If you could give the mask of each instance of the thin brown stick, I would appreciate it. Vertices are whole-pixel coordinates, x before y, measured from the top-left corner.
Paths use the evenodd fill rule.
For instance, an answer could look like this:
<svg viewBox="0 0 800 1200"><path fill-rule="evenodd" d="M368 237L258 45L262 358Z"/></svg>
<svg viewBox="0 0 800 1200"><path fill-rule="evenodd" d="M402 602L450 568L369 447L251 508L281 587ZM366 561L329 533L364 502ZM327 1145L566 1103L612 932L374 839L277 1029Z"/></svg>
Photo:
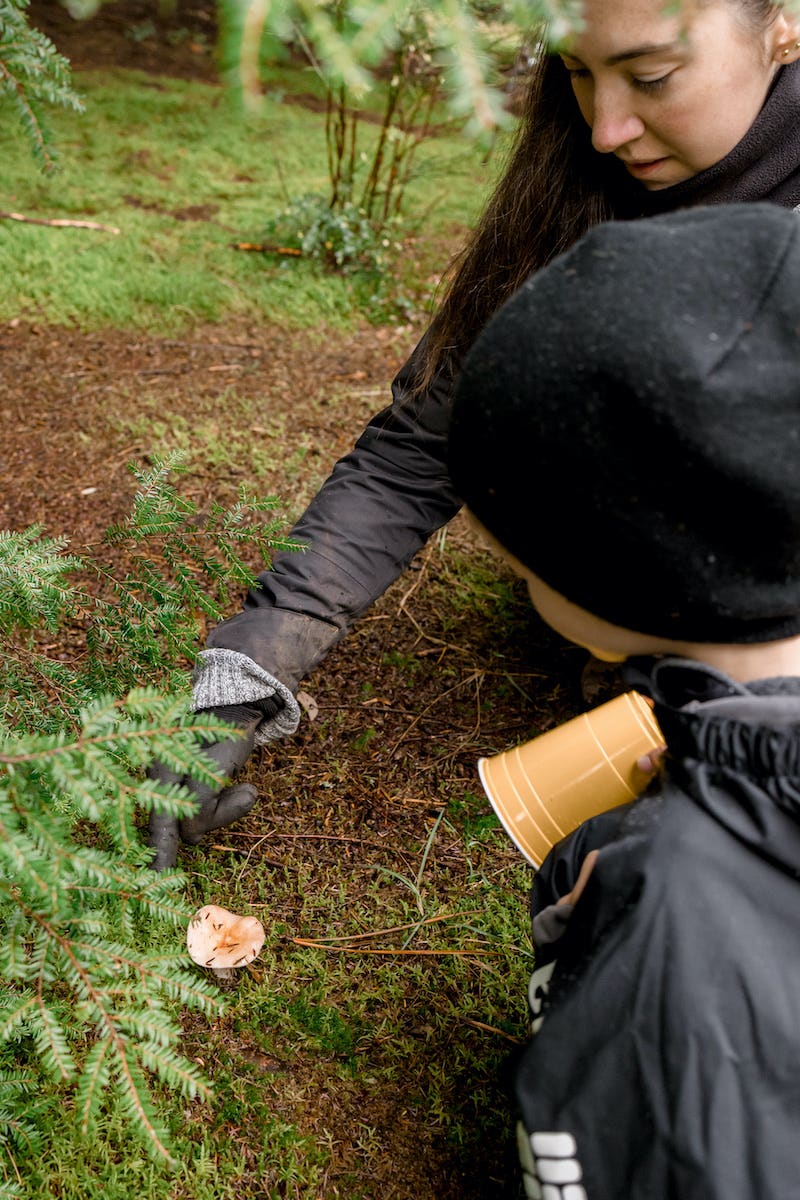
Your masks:
<svg viewBox="0 0 800 1200"><path fill-rule="evenodd" d="M334 946L308 939L292 938L292 942L299 946L346 954L366 954L386 956L425 956L458 957L496 956L499 951L451 949L436 950L426 949L388 949L369 947L358 947Z"/></svg>
<svg viewBox="0 0 800 1200"><path fill-rule="evenodd" d="M416 580L409 588L402 597L396 612L397 615L404 611L407 602L419 587L424 578L430 563L431 555L430 547L425 554L417 574Z"/></svg>
<svg viewBox="0 0 800 1200"><path fill-rule="evenodd" d="M231 246L235 250L254 252L269 253L283 256L296 257L302 257L302 250L291 247L283 247L267 243L233 242Z"/></svg>
<svg viewBox="0 0 800 1200"><path fill-rule="evenodd" d="M519 1037L507 1033L503 1030L486 1023L474 1019L464 1018L464 1023L470 1026L480 1030L498 1035L515 1044L522 1044L526 1039Z"/></svg>
<svg viewBox="0 0 800 1200"><path fill-rule="evenodd" d="M417 929L423 926L432 924L462 916L471 916L480 915L483 910L472 910L465 912L449 913L427 918L422 921L417 921L364 933L333 936L323 939L324 942L329 943L348 941L358 941L413 928Z"/></svg>
<svg viewBox="0 0 800 1200"><path fill-rule="evenodd" d="M13 212L5 211L0 211L0 219L5 219L43 226L61 228L65 227L78 228L111 233L117 235L122 231L117 227L92 221L67 219L52 219L36 218Z"/></svg>
<svg viewBox="0 0 800 1200"><path fill-rule="evenodd" d="M324 840L353 843L371 846L381 849L387 848L388 838L386 844L367 839L342 835L330 835L306 833L294 834L271 831L266 834L253 834L231 829L227 836L251 838L256 838L264 840L268 838L278 838L284 840Z"/></svg>

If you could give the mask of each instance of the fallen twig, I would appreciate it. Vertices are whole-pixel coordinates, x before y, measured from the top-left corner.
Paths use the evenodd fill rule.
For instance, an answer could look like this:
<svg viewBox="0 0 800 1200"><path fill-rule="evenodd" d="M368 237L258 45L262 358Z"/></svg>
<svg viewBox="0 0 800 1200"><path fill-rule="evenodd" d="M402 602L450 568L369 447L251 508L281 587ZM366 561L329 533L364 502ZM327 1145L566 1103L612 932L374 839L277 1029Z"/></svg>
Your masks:
<svg viewBox="0 0 800 1200"><path fill-rule="evenodd" d="M52 227L71 227L111 233L117 235L121 232L119 228L92 221L69 219L52 219L36 218L13 212L0 211L0 219L5 219L43 226Z"/></svg>
<svg viewBox="0 0 800 1200"><path fill-rule="evenodd" d="M232 248L242 251L253 252L270 253L285 256L298 257L302 257L302 251L296 248L276 246L266 243L235 242L231 244Z"/></svg>
<svg viewBox="0 0 800 1200"><path fill-rule="evenodd" d="M479 915L482 910L471 910L467 912L449 913L427 918L421 922L416 921L396 926L358 934L338 935L322 939L321 943L348 942L353 942L389 934L436 923L460 917Z"/></svg>
<svg viewBox="0 0 800 1200"><path fill-rule="evenodd" d="M237 830L231 830L227 836L262 839L275 838L283 840L317 840L360 844L380 849L393 849L388 838L385 843L362 838L343 835L334 835L311 833L299 833L295 834L270 831L266 834L256 833L249 833Z"/></svg>
<svg viewBox="0 0 800 1200"><path fill-rule="evenodd" d="M290 941L299 946L324 950L330 952L367 954L389 956L453 956L464 957L487 956L497 956L498 951L487 950L441 949L443 950L427 949L376 948L359 946L355 947L331 945L309 939L294 938Z"/></svg>
<svg viewBox="0 0 800 1200"><path fill-rule="evenodd" d="M418 570L416 579L402 597L395 614L399 616L404 610L407 602L419 587L426 573L430 562L431 552L430 547L423 558Z"/></svg>
<svg viewBox="0 0 800 1200"><path fill-rule="evenodd" d="M473 1019L467 1018L463 1018L465 1024L483 1031L496 1034L515 1044L520 1044L524 1043L525 1039L514 1035L509 1034L503 1030L489 1024Z"/></svg>
<svg viewBox="0 0 800 1200"><path fill-rule="evenodd" d="M471 650L465 647L459 646L427 633L407 608L398 609L398 616L402 610L403 615L409 620L422 638L434 644L428 651L421 651L415 652L420 656L425 653L434 653L440 647L444 650L452 650L463 655L467 655L471 654Z"/></svg>

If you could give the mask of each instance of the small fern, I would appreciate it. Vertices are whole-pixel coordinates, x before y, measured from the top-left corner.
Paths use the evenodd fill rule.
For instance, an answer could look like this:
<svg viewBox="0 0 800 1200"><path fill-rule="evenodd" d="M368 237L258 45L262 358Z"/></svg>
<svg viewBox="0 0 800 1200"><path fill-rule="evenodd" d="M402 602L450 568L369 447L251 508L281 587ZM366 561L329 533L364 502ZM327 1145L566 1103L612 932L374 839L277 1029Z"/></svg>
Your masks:
<svg viewBox="0 0 800 1200"><path fill-rule="evenodd" d="M77 713L103 693L118 695L139 687L142 680L157 681L163 690L173 692L187 686L182 660L193 658L207 623L219 622L234 595L257 583L248 562L268 563L274 550L297 547L283 536L276 498L251 498L243 487L235 503L227 508L214 502L202 513L195 502L179 493L173 480L185 470L181 454L174 453L145 470L130 467L139 485L128 519L112 526L90 557L68 554L64 539L43 538L39 526L19 532L0 533L0 647L7 663L7 678L0 690L0 727L36 728L41 732L77 728ZM81 634L74 656L51 657L52 637L41 636L68 625ZM128 567L121 573L118 564L123 557Z"/></svg>

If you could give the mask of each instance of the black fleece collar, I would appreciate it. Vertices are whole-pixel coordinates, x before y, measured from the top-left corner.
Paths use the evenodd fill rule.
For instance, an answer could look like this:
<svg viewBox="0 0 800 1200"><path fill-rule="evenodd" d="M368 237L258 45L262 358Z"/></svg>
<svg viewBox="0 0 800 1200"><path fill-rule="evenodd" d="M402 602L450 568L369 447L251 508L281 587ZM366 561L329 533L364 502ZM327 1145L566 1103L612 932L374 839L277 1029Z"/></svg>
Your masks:
<svg viewBox="0 0 800 1200"><path fill-rule="evenodd" d="M640 194L638 215L647 216L702 204L768 201L790 208L800 205L800 60L780 68L760 114L745 136L726 157L706 170L674 186Z"/></svg>

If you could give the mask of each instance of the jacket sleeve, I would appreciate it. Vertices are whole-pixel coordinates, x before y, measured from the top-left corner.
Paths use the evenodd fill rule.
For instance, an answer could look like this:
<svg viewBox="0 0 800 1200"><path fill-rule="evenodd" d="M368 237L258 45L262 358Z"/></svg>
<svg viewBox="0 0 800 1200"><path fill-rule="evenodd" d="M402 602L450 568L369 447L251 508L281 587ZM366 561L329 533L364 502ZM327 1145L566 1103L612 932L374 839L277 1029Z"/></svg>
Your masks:
<svg viewBox="0 0 800 1200"><path fill-rule="evenodd" d="M452 374L440 374L426 391L414 393L413 381L422 346L421 342L392 384L393 403L371 420L352 451L340 460L291 533L307 547L303 551L277 554L270 570L259 575L260 588L249 591L242 612L219 625L208 637L209 650L223 649L243 654L294 692L300 680L316 666L332 646L397 577L432 533L453 517L461 505L452 489L446 465L446 445L452 398Z"/></svg>

